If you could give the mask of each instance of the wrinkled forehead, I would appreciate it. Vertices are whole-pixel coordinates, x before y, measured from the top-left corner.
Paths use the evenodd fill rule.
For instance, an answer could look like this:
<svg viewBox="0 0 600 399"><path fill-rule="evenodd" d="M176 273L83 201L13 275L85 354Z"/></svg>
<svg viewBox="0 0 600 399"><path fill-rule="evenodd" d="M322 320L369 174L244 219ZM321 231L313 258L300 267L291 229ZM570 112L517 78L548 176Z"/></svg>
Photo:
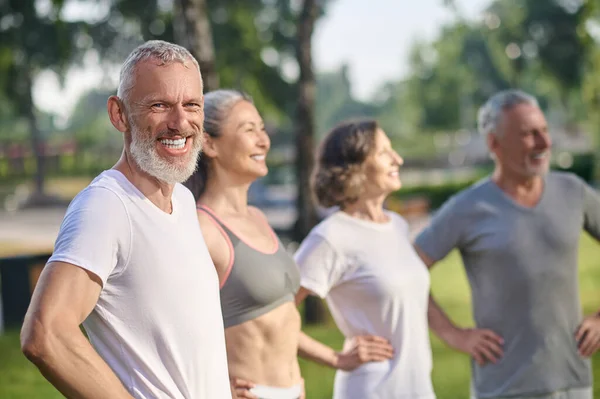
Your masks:
<svg viewBox="0 0 600 399"><path fill-rule="evenodd" d="M133 77L132 93L136 93L145 96L151 93L159 93L168 94L181 93L185 92L188 96L191 95L202 97L202 79L199 71L191 60L185 62L175 61L168 63L161 63L160 61L149 59L139 63L134 70Z"/></svg>
<svg viewBox="0 0 600 399"><path fill-rule="evenodd" d="M547 122L543 111L537 106L533 104L522 103L513 106L504 110L503 111L498 125L502 132L508 134L531 130L541 130L547 128Z"/></svg>

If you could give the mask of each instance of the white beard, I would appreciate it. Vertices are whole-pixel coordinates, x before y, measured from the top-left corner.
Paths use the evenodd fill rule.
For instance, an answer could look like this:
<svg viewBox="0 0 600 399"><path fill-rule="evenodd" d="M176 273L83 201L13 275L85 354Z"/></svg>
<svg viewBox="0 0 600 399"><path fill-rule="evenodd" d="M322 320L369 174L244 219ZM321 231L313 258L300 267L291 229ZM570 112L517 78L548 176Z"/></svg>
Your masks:
<svg viewBox="0 0 600 399"><path fill-rule="evenodd" d="M186 157L188 161L184 163L171 161L160 156L156 150L156 139L147 137L135 125L130 123L132 127L131 135L132 139L130 147L130 152L134 161L142 171L168 184L183 183L196 171L198 157L202 148L202 141L198 133L194 138L193 145Z"/></svg>

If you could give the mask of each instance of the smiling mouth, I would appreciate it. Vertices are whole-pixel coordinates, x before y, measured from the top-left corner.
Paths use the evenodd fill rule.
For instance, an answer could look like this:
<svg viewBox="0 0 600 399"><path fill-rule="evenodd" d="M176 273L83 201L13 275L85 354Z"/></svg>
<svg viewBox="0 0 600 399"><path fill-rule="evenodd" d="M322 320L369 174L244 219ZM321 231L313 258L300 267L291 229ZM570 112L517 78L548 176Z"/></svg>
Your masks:
<svg viewBox="0 0 600 399"><path fill-rule="evenodd" d="M183 149L185 146L187 139L188 138L170 139L164 138L158 140L161 144L167 148L172 149Z"/></svg>
<svg viewBox="0 0 600 399"><path fill-rule="evenodd" d="M250 157L254 160L259 161L264 161L266 157L264 156L266 155L253 155Z"/></svg>
<svg viewBox="0 0 600 399"><path fill-rule="evenodd" d="M543 160L547 158L549 154L547 152L543 152L543 153L532 154L531 157L534 161L538 161Z"/></svg>

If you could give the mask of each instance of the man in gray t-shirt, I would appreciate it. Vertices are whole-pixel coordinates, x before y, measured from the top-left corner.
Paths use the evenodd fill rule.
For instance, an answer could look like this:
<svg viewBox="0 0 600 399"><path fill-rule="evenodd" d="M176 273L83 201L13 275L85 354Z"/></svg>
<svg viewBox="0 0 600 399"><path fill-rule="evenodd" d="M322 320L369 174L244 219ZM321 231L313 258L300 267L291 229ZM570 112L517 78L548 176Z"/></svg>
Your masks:
<svg viewBox="0 0 600 399"><path fill-rule="evenodd" d="M496 165L493 175L481 181L453 197L437 212L429 226L417 237L415 247L428 267L443 258L455 247L460 251L472 291L475 329L462 329L455 326L431 298L429 312L430 326L448 345L473 355L472 384L474 398L538 398L592 399L592 375L589 357L600 348L600 317L597 313L584 319L579 300L577 265L579 239L582 228L600 240L600 196L580 179L572 174L548 172L551 143L545 118L534 98L520 91L511 90L495 94L479 111L479 128L485 135Z"/></svg>

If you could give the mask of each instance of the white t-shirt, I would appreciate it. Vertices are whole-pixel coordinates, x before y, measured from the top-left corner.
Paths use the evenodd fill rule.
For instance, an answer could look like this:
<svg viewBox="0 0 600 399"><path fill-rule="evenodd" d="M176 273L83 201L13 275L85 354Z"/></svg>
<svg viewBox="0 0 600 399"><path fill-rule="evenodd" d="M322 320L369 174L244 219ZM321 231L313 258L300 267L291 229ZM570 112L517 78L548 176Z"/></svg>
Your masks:
<svg viewBox="0 0 600 399"><path fill-rule="evenodd" d="M231 398L229 384L222 317L220 307L217 275L200 230L192 194L182 185L176 185L172 197L173 211L170 215L162 211L149 200L118 171L110 170L102 173L72 201L67 211L56 242L54 253L49 261L68 262L94 273L103 281L103 287L96 306L83 324L93 346L135 398L171 398L210 399Z"/></svg>
<svg viewBox="0 0 600 399"><path fill-rule="evenodd" d="M313 229L303 242L295 255L301 274L301 285L326 300L336 324L347 340L355 336L368 334L384 337L390 341L395 351L394 357L388 361L367 363L351 372L337 371L334 388L334 399L435 399L430 377L432 365L427 316L429 288L429 273L410 243L407 222L394 212L385 212L391 219L386 223L375 223L355 218L338 210Z"/></svg>

